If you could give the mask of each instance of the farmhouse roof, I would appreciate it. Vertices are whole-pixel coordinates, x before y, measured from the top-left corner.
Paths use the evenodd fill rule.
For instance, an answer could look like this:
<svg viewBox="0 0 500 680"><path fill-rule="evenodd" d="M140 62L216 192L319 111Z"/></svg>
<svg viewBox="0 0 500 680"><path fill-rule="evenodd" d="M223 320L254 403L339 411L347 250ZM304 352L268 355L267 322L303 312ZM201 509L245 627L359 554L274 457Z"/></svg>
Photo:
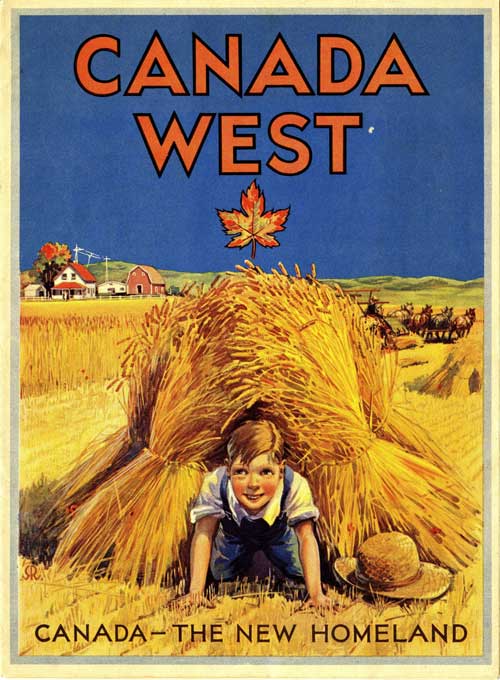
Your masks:
<svg viewBox="0 0 500 680"><path fill-rule="evenodd" d="M161 284L165 285L165 282L159 271L155 267L147 265L138 265L136 266L144 270L147 274L152 284Z"/></svg>
<svg viewBox="0 0 500 680"><path fill-rule="evenodd" d="M87 283L95 283L96 279L92 273L83 265L75 262L70 262L72 263L68 263L67 267L73 268L78 275Z"/></svg>
<svg viewBox="0 0 500 680"><path fill-rule="evenodd" d="M53 290L76 289L85 289L84 285L77 282L61 282L53 287Z"/></svg>

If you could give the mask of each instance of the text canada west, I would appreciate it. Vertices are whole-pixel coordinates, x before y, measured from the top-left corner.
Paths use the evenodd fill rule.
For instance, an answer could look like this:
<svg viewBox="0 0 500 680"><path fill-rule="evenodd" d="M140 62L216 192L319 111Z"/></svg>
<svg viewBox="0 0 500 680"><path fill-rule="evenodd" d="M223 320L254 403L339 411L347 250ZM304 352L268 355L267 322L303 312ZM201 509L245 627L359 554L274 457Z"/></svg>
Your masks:
<svg viewBox="0 0 500 680"><path fill-rule="evenodd" d="M226 34L225 39L225 54L218 54L198 34L192 33L192 65L178 64L159 33L155 31L140 58L133 74L122 73L120 64L121 42L119 37L107 34L94 35L85 40L76 51L74 63L75 80L85 92L95 97L112 97L121 93L127 97L140 97L147 89L164 90L169 97L187 96L210 97L210 84L215 77L227 88L229 97L250 98L265 97L270 90L285 89L298 97L323 96L343 96L359 88L361 96L376 96L386 88L404 88L410 96L429 94L410 57L395 32L381 47L379 60L365 69L365 60L362 48L350 37L337 34L318 34L309 49L316 49L316 73L306 75L297 56L280 32L267 50L264 46L261 64L247 82L243 82L243 37L239 34ZM158 118L151 113L138 112L133 115L156 173L161 176L174 150L187 175L191 174L212 127L218 127L218 170L221 175L260 174L262 162L258 157L258 140L262 125L267 125L267 134L277 149L265 161L266 166L280 175L297 175L306 171L313 160L313 150L304 136L308 127L323 129L321 144L329 146L329 174L345 174L347 170L347 131L364 126L362 112L337 113L329 111L316 112L310 117L296 111L286 111L273 116L271 120L263 120L257 104L257 112L229 113L211 111L200 113L193 125L183 122L175 110L159 127ZM101 53L108 56L98 73L92 59ZM251 156L254 149L254 157L241 159L238 152L245 151ZM347 70L339 68L339 57L347 64ZM192 80L187 80L188 70Z"/></svg>
<svg viewBox="0 0 500 680"><path fill-rule="evenodd" d="M264 623L242 624L172 624L164 630L145 630L139 624L133 625L116 624L112 625L86 623L81 625L65 626L61 623L57 625L37 624L34 633L37 640L43 643L54 643L59 641L74 642L85 641L91 643L101 641L120 643L141 640L145 642L161 635L174 643L195 642L223 643L230 640L237 643L255 643L264 645L272 642L281 644L285 644L296 637L309 643L327 643L336 644L350 642L386 643L445 642L462 643L468 638L467 626L455 623L416 625L409 628L395 624L381 623L358 625L319 623L298 626L297 624L283 625Z"/></svg>

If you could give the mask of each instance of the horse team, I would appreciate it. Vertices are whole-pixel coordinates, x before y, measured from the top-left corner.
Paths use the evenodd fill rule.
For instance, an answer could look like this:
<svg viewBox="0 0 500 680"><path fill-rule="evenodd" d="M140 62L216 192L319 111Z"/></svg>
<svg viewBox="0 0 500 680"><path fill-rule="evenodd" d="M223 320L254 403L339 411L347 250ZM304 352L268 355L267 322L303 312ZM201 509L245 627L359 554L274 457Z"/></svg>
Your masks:
<svg viewBox="0 0 500 680"><path fill-rule="evenodd" d="M451 342L455 333L457 339L468 335L476 319L475 308L468 308L463 315L453 316L453 307L446 306L439 313L434 314L431 304L423 306L420 312L414 313L413 303L405 303L397 310L390 313L387 318L397 319L401 323L410 331L423 337L425 342L432 339Z"/></svg>

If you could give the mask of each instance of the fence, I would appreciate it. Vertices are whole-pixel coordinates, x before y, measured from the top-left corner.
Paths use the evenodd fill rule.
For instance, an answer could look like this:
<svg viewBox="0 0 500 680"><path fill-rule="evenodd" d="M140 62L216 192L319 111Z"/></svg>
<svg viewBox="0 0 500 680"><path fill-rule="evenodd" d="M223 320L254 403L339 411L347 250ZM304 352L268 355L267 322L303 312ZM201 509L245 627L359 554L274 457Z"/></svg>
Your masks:
<svg viewBox="0 0 500 680"><path fill-rule="evenodd" d="M168 296L175 296L175 294L156 294L146 295L132 294L130 295L103 295L91 297L79 298L68 298L64 299L59 297L55 298L45 297L27 297L21 296L21 301L28 302L56 302L79 301L85 301L124 300L148 299L153 298L158 299L162 299Z"/></svg>

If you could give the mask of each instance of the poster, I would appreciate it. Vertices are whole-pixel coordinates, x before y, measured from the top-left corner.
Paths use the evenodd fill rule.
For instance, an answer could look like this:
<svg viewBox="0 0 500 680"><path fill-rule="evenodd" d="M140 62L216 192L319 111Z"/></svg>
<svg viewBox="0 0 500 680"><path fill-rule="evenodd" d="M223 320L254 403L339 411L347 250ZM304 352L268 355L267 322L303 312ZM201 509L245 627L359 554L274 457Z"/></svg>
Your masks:
<svg viewBox="0 0 500 680"><path fill-rule="evenodd" d="M4 673L17 676L71 675L177 677L336 677L442 676L495 677L497 665L496 518L498 371L498 8L492 3L411 5L331 4L251 6L152 4L4 5L2 36L7 78L5 146L11 161L5 172L5 246L10 256L10 296L5 292L5 404L6 528ZM257 445L255 423L266 423L274 444Z"/></svg>

